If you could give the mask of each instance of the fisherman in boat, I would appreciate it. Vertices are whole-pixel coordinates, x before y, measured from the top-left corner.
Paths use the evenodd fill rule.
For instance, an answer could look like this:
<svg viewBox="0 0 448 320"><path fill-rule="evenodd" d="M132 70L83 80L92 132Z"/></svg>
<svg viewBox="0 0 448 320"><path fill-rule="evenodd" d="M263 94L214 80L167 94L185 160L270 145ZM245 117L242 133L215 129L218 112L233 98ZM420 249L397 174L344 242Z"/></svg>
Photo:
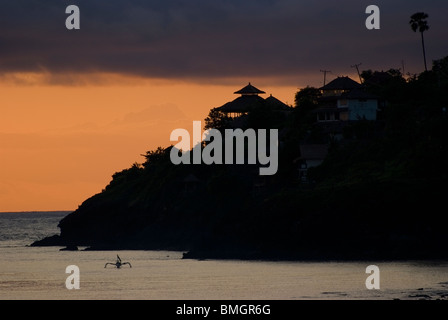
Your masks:
<svg viewBox="0 0 448 320"><path fill-rule="evenodd" d="M104 268L108 267L106 266L108 265L112 265L116 267L117 269L121 268L121 266L125 265L129 265L132 269L132 265L128 262L122 262L122 261L118 254L117 257L117 261L114 263L106 263Z"/></svg>

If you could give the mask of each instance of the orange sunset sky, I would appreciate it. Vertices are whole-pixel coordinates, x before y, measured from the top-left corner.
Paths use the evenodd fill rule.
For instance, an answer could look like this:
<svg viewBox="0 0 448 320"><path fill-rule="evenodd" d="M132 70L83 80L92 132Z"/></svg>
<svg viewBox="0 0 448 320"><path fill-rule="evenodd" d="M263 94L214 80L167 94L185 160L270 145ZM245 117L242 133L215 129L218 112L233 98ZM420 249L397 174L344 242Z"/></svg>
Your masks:
<svg viewBox="0 0 448 320"><path fill-rule="evenodd" d="M14 75L15 80L5 79L0 83L2 100L2 114L0 121L0 211L38 211L73 210L89 197L101 191L109 182L113 173L129 167L135 162L143 162L142 154L159 146L165 147L175 143L169 141L171 131L177 128L192 130L192 120L204 120L210 110L236 98L233 92L248 84L245 80L234 80L232 84L210 85L175 81L142 79L116 75L85 75L86 78L104 78L95 82L70 85L41 84L35 75ZM256 86L292 105L297 87L285 86L267 86L266 81L252 82ZM27 79L27 83L19 82L16 78Z"/></svg>
<svg viewBox="0 0 448 320"><path fill-rule="evenodd" d="M115 0L103 1L73 0L69 1L23 0L18 1L0 1L0 154L0 211L43 211L74 210L86 199L101 191L110 181L113 174L144 160L141 155L160 146L167 147L172 144L169 140L172 130L179 128L192 129L192 121L204 120L212 108L221 106L237 97L233 93L250 83L288 104L293 106L295 93L307 85L319 87L323 84L322 70L331 70L326 81L330 81L339 76L348 76L360 81L353 65L362 63L359 71L399 69L404 73L418 74L423 71L421 36L410 29L409 20L413 12L428 12L430 29L425 34L428 63L448 55L448 30L446 26L447 0L379 0L375 3L381 11L381 29L366 29L366 7L372 3L366 0L329 1L281 0L276 1L242 0L211 1L207 0L173 0L167 1ZM66 29L66 8L69 4L80 6L80 30Z"/></svg>

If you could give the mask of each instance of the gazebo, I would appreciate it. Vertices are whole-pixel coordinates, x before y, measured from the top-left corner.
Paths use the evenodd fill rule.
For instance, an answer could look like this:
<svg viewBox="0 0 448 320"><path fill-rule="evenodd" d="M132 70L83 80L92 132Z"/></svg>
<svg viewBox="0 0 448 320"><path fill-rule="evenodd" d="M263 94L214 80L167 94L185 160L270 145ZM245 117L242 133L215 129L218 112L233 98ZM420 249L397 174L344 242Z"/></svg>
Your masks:
<svg viewBox="0 0 448 320"><path fill-rule="evenodd" d="M248 96L255 95L264 94L267 92L262 91L255 87L249 82L249 84L245 87L234 93L237 94L242 94L240 95L245 96L250 95Z"/></svg>
<svg viewBox="0 0 448 320"><path fill-rule="evenodd" d="M242 95L241 96L232 101L231 101L216 109L224 113L231 118L237 118L246 115L256 108L266 107L277 110L281 110L285 111L290 109L287 105L272 96L272 95L266 99L262 98L259 94L263 94L267 93L259 89L254 86L249 82L249 84L243 88L233 93Z"/></svg>

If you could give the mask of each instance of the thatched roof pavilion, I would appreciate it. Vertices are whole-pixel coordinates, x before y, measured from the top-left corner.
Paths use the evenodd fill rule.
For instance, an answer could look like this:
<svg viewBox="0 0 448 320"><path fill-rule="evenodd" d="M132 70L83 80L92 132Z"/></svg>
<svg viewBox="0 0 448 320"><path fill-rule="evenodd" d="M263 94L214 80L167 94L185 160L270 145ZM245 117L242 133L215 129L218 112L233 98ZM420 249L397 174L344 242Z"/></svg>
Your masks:
<svg viewBox="0 0 448 320"><path fill-rule="evenodd" d="M241 89L240 90L235 92L235 94L240 94L244 96L245 95L252 95L265 94L265 92L260 90L252 85L251 85L250 81L249 84L245 87Z"/></svg>
<svg viewBox="0 0 448 320"><path fill-rule="evenodd" d="M271 96L266 99L262 98L259 94L265 94L265 92L255 87L250 83L247 86L233 93L242 95L241 96L232 101L231 101L216 109L222 112L233 118L248 114L248 113L257 108L263 108L263 107L278 111L286 111L290 110L290 107L271 95Z"/></svg>

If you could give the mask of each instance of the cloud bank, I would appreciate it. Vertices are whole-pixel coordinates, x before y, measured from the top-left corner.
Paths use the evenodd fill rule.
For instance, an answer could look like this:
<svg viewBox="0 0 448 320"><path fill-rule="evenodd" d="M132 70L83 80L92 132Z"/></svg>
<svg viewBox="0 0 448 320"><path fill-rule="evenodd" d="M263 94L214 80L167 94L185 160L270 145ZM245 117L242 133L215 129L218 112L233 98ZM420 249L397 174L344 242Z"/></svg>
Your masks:
<svg viewBox="0 0 448 320"><path fill-rule="evenodd" d="M351 65L362 62L364 67L381 69L398 68L405 62L409 71L420 72L422 67L420 40L419 35L413 33L408 24L409 18L416 11L428 12L430 29L426 34L429 59L438 59L448 55L448 30L444 24L448 3L443 0L418 1L410 0L376 1L381 10L381 30L370 31L365 28L365 8L372 3L362 0L329 1L293 0L176 0L160 1L78 0L68 1L22 0L18 1L3 1L0 5L0 70L1 74L31 72L67 75L90 73L110 73L152 78L183 79L202 81L235 77L284 77L291 79L300 74L319 73L320 69L330 69L335 74L349 74ZM68 31L65 27L65 8L72 4L78 5L81 13L81 29Z"/></svg>

